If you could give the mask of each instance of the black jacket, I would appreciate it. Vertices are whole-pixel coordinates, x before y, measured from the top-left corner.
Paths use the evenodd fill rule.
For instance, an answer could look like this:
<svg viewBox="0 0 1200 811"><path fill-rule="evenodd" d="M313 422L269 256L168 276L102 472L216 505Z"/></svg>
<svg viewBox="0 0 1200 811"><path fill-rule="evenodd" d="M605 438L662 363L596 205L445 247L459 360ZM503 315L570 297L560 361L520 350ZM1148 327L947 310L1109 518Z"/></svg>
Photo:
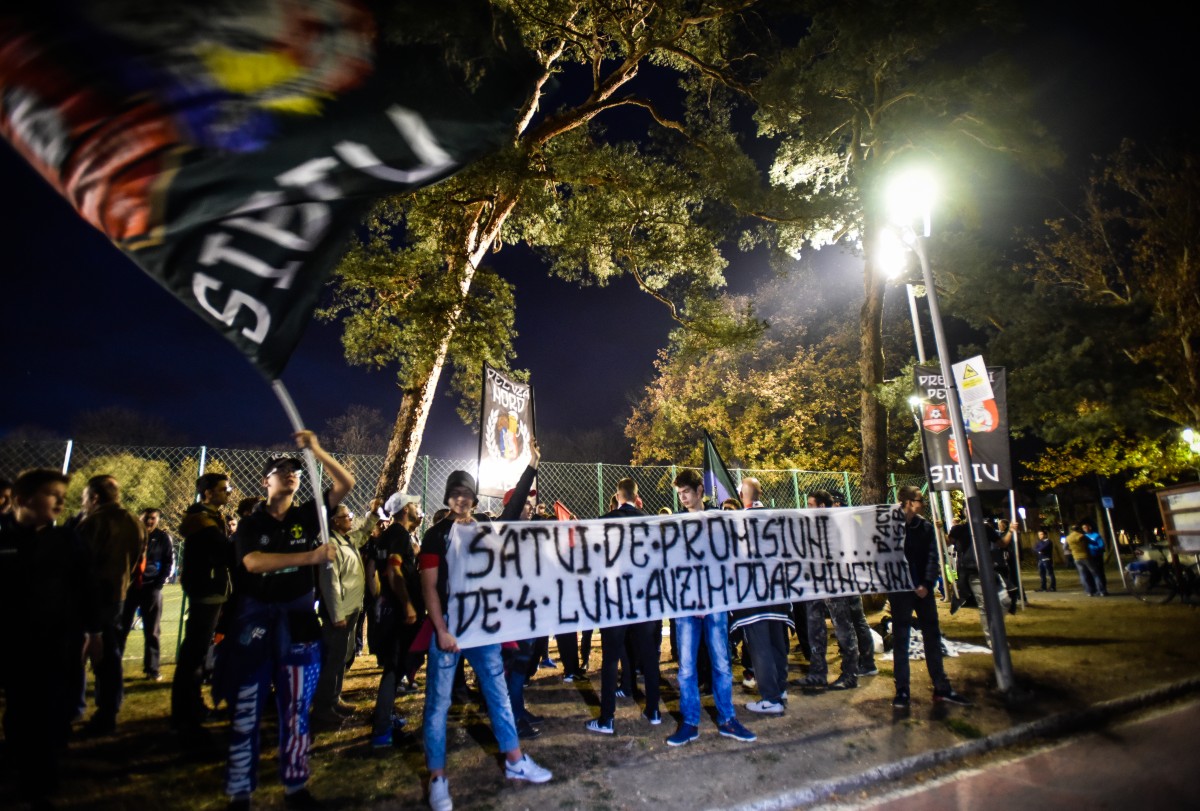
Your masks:
<svg viewBox="0 0 1200 811"><path fill-rule="evenodd" d="M227 535L227 525L219 510L209 505L199 503L189 506L179 527L184 538L181 580L183 588L189 599L210 604L225 603L231 591L230 569L233 557L233 547Z"/></svg>
<svg viewBox="0 0 1200 811"><path fill-rule="evenodd" d="M914 590L923 585L930 591L939 576L939 562L935 530L932 524L920 515L915 515L905 526L904 554L909 567L910 576Z"/></svg>
<svg viewBox="0 0 1200 811"><path fill-rule="evenodd" d="M165 530L156 529L148 534L146 550L144 554L145 565L138 576L138 587L144 589L161 589L165 584L174 564L174 552L172 539Z"/></svg>

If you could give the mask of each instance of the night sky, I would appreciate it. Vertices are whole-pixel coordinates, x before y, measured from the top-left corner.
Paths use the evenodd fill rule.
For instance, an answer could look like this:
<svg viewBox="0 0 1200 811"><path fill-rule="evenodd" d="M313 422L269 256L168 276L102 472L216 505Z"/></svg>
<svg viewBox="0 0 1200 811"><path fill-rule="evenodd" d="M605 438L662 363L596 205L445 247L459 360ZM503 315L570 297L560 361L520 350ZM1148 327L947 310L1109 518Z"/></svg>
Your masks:
<svg viewBox="0 0 1200 811"><path fill-rule="evenodd" d="M76 414L116 404L160 417L192 443L223 447L286 441L289 425L264 380L236 350L116 251L4 144L0 146L0 173L6 210L3 224L4 288L0 298L0 338L5 356L0 412L0 436L20 426L37 426L68 436ZM1194 99L1186 96L1196 72L1191 63L1191 28L1164 4L1139 4L1133 19L1106 8L1034 22L1022 39L1020 58L1033 76L1040 116L1068 155L1068 165L1049 188L1020 190L1015 203L1026 217L1060 216L1086 177L1092 155L1110 154L1125 135L1151 143L1189 139L1195 128ZM488 259L517 289L517 365L531 370L537 393L539 429L560 432L597 428L619 433L631 405L652 375L652 363L672 326L664 308L624 280L602 289L583 288L548 278L533 255L508 246ZM312 324L283 376L309 426L319 427L354 402L379 408L390 421L399 401L392 371L368 372L344 364L336 325ZM456 417L452 400L438 395L422 450L439 456L474 457L478 440ZM730 285L736 291L747 290L766 267L761 255L731 255Z"/></svg>

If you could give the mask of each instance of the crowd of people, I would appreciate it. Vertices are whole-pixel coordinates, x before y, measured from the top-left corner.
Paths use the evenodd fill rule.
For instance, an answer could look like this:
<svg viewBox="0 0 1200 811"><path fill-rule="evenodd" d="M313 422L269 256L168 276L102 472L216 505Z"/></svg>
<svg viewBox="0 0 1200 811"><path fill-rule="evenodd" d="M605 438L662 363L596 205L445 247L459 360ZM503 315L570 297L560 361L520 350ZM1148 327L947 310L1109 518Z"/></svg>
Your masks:
<svg viewBox="0 0 1200 811"><path fill-rule="evenodd" d="M95 710L78 734L103 737L116 731L123 695L122 651L136 615L143 619L145 678L162 679L158 641L163 585L177 566L188 608L170 693L170 722L183 747L223 757L230 808L248 808L259 782L259 726L273 694L278 723L280 779L287 808L321 807L308 788L313 734L346 724L357 709L342 698L342 678L359 650L365 624L366 646L381 668L370 725L369 746L383 750L408 737L409 720L396 712L398 695L422 689L419 673L424 668L424 712L419 724L428 772L428 805L438 811L452 809L446 739L451 705L464 700L468 664L511 780L542 783L554 776L522 748L541 734L542 719L525 704L525 684L549 658L549 639L461 648L446 622L451 545L470 537L480 515L475 480L464 470L449 475L441 509L417 542L424 518L415 499L401 495L373 503L360 523L343 502L356 482L310 432L299 432L296 444L312 452L332 483L319 497L329 517L329 543L321 543L318 502L296 502L303 466L295 456L274 457L261 469L262 497L245 499L227 516L232 487L224 473L206 473L195 482L197 501L180 517L181 560L177 562L157 508L135 516L122 505L119 483L110 475L88 480L79 514L61 522L69 477L54 470L23 471L12 485L12 512L0 522L0 597L11 614L34 602L43 607L25 623L5 625L3 645L30 655L4 659L5 733L24 797L37 804L54 791L60 755L85 708L86 661L91 662ZM600 736L615 733L617 699L633 697L641 678L644 723L659 726L667 713L661 670L664 638L670 639L669 658L677 663L678 724L665 743L682 747L700 737L703 696L712 697L719 735L749 745L757 736L738 719L739 711L773 717L787 712L789 684L806 692L850 690L877 673L875 644L859 597L839 597L794 604L759 606L682 617L651 621L600 629L599 714L580 726ZM952 688L944 669L934 589L941 576L934 526L922 516L925 498L917 488L902 487L897 496L907 524L904 552L914 590L890 595L895 643L895 708L910 706L908 640L914 623L922 633L935 702L970 703ZM539 458L535 444L529 466L504 501L501 521L551 519L533 489ZM592 632L556 637L565 682L587 679ZM698 473L684 469L672 482L683 512L713 509ZM620 480L605 519L645 516L634 480ZM759 481L747 477L728 509L763 509ZM840 674L830 681L826 661L828 616L841 650ZM807 676L788 681L792 633L809 663ZM742 663L742 686L758 692L758 699L734 706L734 659ZM811 508L838 507L836 495L819 490L808 498ZM35 671L18 663L34 659L46 663Z"/></svg>

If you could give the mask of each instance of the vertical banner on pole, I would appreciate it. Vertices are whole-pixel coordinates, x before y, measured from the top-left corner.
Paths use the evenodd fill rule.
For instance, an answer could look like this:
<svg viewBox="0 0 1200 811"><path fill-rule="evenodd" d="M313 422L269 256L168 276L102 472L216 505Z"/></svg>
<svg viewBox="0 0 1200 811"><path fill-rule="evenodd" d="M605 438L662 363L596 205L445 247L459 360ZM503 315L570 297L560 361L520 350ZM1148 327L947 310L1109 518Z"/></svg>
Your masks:
<svg viewBox="0 0 1200 811"><path fill-rule="evenodd" d="M532 385L516 381L484 363L480 432L478 493L485 496L502 497L507 490L514 487L531 459L530 444L535 436Z"/></svg>
<svg viewBox="0 0 1200 811"><path fill-rule="evenodd" d="M978 490L1010 490L1012 486L1011 462L1007 413L1006 376L1004 367L985 367L993 397L963 404L962 412L971 453L974 480ZM958 450L952 436L949 409L946 404L947 386L940 371L934 368L917 366L914 370L914 383L920 402L921 435L931 487L938 491L963 489Z"/></svg>

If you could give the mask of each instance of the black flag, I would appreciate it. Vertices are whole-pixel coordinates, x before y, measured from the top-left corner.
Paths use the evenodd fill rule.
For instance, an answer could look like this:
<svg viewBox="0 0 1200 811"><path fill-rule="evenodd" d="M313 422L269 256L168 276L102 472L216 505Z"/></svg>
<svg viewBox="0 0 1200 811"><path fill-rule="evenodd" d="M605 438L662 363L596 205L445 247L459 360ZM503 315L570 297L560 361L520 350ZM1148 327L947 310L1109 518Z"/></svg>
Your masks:
<svg viewBox="0 0 1200 811"><path fill-rule="evenodd" d="M517 111L530 95L537 66L520 45L517 34L481 0L391 4L387 21L360 0L246 0L240 3L43 1L24 11L0 11L0 132L89 221L159 282L237 345L270 378L276 378L298 341L347 233L374 198L436 183L511 138Z"/></svg>
<svg viewBox="0 0 1200 811"><path fill-rule="evenodd" d="M1012 490L1012 475L1007 412L1006 377L1005 368L988 366L987 370L994 397L963 407L964 427L967 433L975 481L979 490ZM946 401L946 387L939 368L916 366L914 370L914 382L919 399L921 435L932 490L962 490L962 475L957 448L952 435L952 425Z"/></svg>

